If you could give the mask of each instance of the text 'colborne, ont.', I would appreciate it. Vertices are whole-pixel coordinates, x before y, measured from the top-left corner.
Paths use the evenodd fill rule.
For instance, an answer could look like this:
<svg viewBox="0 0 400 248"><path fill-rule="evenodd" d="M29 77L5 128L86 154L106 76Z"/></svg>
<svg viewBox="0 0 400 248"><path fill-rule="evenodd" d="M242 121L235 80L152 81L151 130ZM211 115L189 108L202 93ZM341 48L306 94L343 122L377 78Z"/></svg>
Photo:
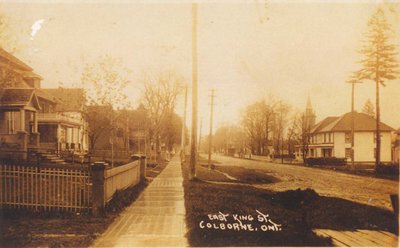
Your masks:
<svg viewBox="0 0 400 248"><path fill-rule="evenodd" d="M265 214L256 209L256 215L248 214L244 215L236 214L232 214L224 213L220 211L215 214L208 214L206 220L201 220L199 223L199 227L202 229L220 230L224 231L225 230L242 231L255 232L260 231L264 232L273 231L273 232L282 231L281 225L273 221L269 216L269 214Z"/></svg>

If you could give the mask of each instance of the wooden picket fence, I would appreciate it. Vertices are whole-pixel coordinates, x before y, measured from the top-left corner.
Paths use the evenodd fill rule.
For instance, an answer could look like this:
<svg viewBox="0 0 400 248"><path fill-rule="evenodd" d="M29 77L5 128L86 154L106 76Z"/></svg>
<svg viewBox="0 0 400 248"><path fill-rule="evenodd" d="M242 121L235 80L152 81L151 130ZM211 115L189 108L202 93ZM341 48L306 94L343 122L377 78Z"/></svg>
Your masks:
<svg viewBox="0 0 400 248"><path fill-rule="evenodd" d="M140 182L140 161L138 160L133 162L132 162L125 165L113 168L105 171L104 182L105 188L105 192L104 198L106 202L110 201L116 191L125 189Z"/></svg>
<svg viewBox="0 0 400 248"><path fill-rule="evenodd" d="M1 182L0 199L0 205L5 206L19 208L23 207L38 210L47 210L70 211L75 212L91 209L92 182L90 172L87 168L62 167L58 168L54 166L34 166L14 165L0 164L0 178Z"/></svg>
<svg viewBox="0 0 400 248"><path fill-rule="evenodd" d="M94 167L83 165L30 165L26 163L12 164L0 162L0 207L19 208L26 208L41 211L57 211L80 212L96 211L100 208L103 208L112 198L115 192L138 184L144 177L145 160L138 160L122 166L108 169L104 165L101 170L93 170Z"/></svg>

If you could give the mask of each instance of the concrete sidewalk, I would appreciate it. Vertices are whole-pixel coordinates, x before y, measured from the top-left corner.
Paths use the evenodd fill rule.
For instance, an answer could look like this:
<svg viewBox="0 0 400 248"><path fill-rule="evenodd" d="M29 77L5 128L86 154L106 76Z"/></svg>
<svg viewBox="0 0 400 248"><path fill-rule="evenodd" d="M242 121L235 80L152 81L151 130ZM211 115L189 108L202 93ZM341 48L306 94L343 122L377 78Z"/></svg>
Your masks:
<svg viewBox="0 0 400 248"><path fill-rule="evenodd" d="M175 155L164 170L151 183L133 204L125 209L121 214L99 238L93 243L92 247L143 247L166 246L173 246L177 247L188 246L185 236L186 231L185 220L184 193L182 184L183 180L180 162L179 155Z"/></svg>

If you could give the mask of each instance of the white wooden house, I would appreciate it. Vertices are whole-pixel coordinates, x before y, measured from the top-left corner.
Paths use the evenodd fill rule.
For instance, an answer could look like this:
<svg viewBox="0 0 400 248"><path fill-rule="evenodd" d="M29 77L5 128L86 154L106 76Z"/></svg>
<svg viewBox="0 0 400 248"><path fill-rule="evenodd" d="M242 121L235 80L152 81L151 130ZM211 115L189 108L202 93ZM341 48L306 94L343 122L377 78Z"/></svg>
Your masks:
<svg viewBox="0 0 400 248"><path fill-rule="evenodd" d="M351 112L350 112L338 117L328 117L323 120L312 127L310 131L310 141L308 147L308 152L307 157L329 157L346 158L349 162L351 159ZM376 126L376 119L369 115L362 113L354 112L354 161L357 163L375 163L376 143L376 138L375 134ZM392 136L393 128L381 122L380 124L381 136L381 161L384 163L388 163L392 161ZM297 158L301 160L301 148L299 145L296 152Z"/></svg>

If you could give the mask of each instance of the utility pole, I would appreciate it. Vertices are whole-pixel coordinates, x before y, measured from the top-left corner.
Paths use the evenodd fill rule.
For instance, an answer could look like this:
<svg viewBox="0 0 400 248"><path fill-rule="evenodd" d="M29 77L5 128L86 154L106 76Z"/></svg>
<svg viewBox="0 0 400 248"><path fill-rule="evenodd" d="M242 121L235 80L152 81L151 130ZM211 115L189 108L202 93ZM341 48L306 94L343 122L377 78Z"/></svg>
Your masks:
<svg viewBox="0 0 400 248"><path fill-rule="evenodd" d="M353 170L355 169L354 156L355 155L354 148L354 136L355 138L354 129L354 107L355 89L355 84L357 83L361 83L361 82L355 79L351 79L348 81L347 82L352 84L351 103L351 169Z"/></svg>
<svg viewBox="0 0 400 248"><path fill-rule="evenodd" d="M283 112L282 101L280 104L280 126L281 146L280 150L281 158L281 164L283 164L283 147L284 137L283 139L284 134L283 121Z"/></svg>
<svg viewBox="0 0 400 248"><path fill-rule="evenodd" d="M185 159L186 153L185 155L186 149L186 122L187 104L187 99L188 87L186 84L185 89L184 107L183 119L182 122L181 141L181 161L182 163Z"/></svg>
<svg viewBox="0 0 400 248"><path fill-rule="evenodd" d="M196 163L197 153L196 145L197 141L197 92L198 85L197 78L197 19L197 3L193 2L192 5L192 116L191 149L190 163L189 172L189 180L193 180L196 176L196 171L195 167Z"/></svg>
<svg viewBox="0 0 400 248"><path fill-rule="evenodd" d="M126 150L128 154L130 149L129 144L129 120L128 116L129 116L127 112L126 119Z"/></svg>
<svg viewBox="0 0 400 248"><path fill-rule="evenodd" d="M212 136L213 118L213 113L214 101L215 93L213 88L211 91L210 99L211 97L210 110L210 122L209 139L209 143L208 160L208 168L211 169L211 163L212 145Z"/></svg>
<svg viewBox="0 0 400 248"><path fill-rule="evenodd" d="M201 143L202 131L202 127L203 119L201 116L200 120L200 124L199 135L198 148L198 152L202 151L201 150Z"/></svg>

